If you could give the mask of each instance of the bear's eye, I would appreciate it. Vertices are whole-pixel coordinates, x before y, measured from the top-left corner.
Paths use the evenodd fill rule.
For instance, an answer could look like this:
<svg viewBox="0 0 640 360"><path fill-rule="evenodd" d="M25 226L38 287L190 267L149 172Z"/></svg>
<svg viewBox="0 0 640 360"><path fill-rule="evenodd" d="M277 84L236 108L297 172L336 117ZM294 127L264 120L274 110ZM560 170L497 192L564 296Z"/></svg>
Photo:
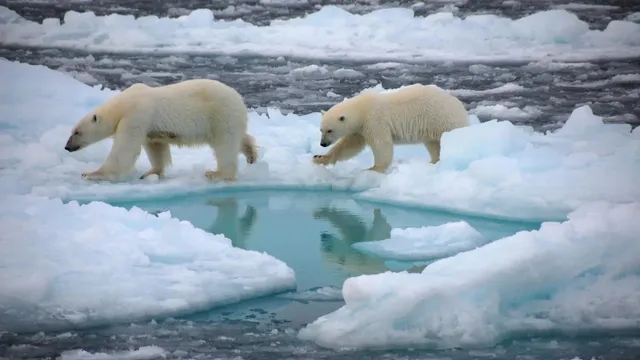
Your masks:
<svg viewBox="0 0 640 360"><path fill-rule="evenodd" d="M327 133L331 133L333 131L331 130L327 130Z"/></svg>
<svg viewBox="0 0 640 360"><path fill-rule="evenodd" d="M76 130L77 131L74 131L73 135L77 135L76 136L80 134L80 132Z"/></svg>
<svg viewBox="0 0 640 360"><path fill-rule="evenodd" d="M339 121L344 121L345 120L345 116L340 116L339 119Z"/></svg>

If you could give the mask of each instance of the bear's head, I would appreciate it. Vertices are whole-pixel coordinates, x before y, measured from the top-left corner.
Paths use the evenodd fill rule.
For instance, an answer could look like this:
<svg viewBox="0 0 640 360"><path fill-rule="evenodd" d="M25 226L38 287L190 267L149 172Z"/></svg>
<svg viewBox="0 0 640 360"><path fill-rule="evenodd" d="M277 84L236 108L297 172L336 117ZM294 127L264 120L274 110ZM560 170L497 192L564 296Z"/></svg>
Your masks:
<svg viewBox="0 0 640 360"><path fill-rule="evenodd" d="M335 105L327 111L322 111L321 132L321 138L320 145L323 147L327 147L334 143L342 137L356 133L361 125L360 117L356 107L354 107L348 100L346 101Z"/></svg>
<svg viewBox="0 0 640 360"><path fill-rule="evenodd" d="M103 117L98 111L94 111L84 117L75 125L65 146L65 150L72 152L80 150L90 145L105 139L113 135L115 131L114 123Z"/></svg>

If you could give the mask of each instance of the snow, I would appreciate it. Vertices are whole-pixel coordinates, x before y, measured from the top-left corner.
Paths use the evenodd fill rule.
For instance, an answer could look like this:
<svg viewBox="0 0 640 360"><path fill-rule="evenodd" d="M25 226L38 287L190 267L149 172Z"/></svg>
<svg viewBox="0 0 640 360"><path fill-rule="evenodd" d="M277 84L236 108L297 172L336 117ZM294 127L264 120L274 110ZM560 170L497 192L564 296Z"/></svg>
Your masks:
<svg viewBox="0 0 640 360"><path fill-rule="evenodd" d="M300 331L299 337L331 348L384 348L420 346L436 348L492 346L512 335L557 332L607 334L615 330L634 330L640 323L640 241L640 203L616 204L594 202L571 213L564 223L548 222L543 224L539 231L523 231L470 251L431 263L419 274L385 272L381 274L360 276L347 279L342 290L346 305L332 313L321 317Z"/></svg>
<svg viewBox="0 0 640 360"><path fill-rule="evenodd" d="M347 57L353 60L400 61L448 60L478 63L482 61L526 62L539 60L578 61L635 57L640 55L640 25L631 21L612 20L604 30L590 30L588 24L569 11L562 9L543 11L514 20L489 14L472 15L461 18L452 13L456 8L451 4L425 17L414 17L414 10L406 8L387 8L360 15L353 14L336 6L324 6L318 11L304 17L285 20L274 20L267 26L256 26L241 20L216 20L212 9L199 9L177 18L139 17L114 14L98 17L93 12L79 13L71 10L65 14L62 22L58 19L46 19L41 23L28 21L6 7L0 7L0 41L5 45L22 45L79 49L90 52L103 51L126 53L130 52L177 53L186 52L206 54L289 56L308 58L340 59Z"/></svg>
<svg viewBox="0 0 640 360"><path fill-rule="evenodd" d="M84 85L71 76L42 67L0 60L0 152L0 230L5 234L0 240L0 326L11 329L76 327L137 318L174 315L291 289L296 283L291 268L269 255L232 248L228 239L203 232L164 213L156 217L136 208L129 211L102 202L171 197L223 188L305 187L352 190L359 199L529 222L547 221L539 231L524 231L484 244L466 244L455 249L456 255L429 264L421 274L389 273L347 279L341 293L347 305L307 326L299 336L329 347L392 347L410 344L438 347L487 345L523 331L604 331L637 328L640 320L640 240L640 182L640 131L626 124L606 124L586 106L575 109L566 124L555 132L540 133L508 121L480 121L470 114L470 126L449 132L442 139L441 162L433 165L421 144L394 147L394 162L386 175L362 171L373 161L370 149L348 161L324 168L311 164L312 155L327 151L319 146L320 114L284 115L272 108L263 116L251 111L249 130L260 146L259 161L247 166L242 156L238 184L209 183L202 174L216 164L208 148L172 149L174 167L168 171L166 180L137 178L150 165L143 154L132 174L119 182L88 182L79 175L100 165L112 145L108 140L73 154L62 149L74 123L93 108L119 92ZM341 298L329 287L303 292L300 298L334 300ZM476 96L488 91L523 91L512 83L498 89L447 89L454 93ZM420 241L443 234L443 228L421 229ZM444 236L438 240L454 244L470 238ZM396 91L378 86L362 91Z"/></svg>
<svg viewBox="0 0 640 360"><path fill-rule="evenodd" d="M403 261L413 261L428 260L445 257L483 245L485 241L483 235L464 221L446 223L438 226L430 226L418 228L392 229L391 238L379 241L371 241L355 243L352 247L362 252L372 254L384 259Z"/></svg>

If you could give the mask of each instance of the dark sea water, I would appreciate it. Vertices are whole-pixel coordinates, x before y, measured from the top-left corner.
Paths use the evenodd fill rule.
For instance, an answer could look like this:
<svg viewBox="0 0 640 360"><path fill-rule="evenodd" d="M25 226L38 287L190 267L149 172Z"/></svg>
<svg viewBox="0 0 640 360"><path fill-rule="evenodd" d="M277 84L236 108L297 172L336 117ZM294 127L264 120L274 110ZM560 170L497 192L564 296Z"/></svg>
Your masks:
<svg viewBox="0 0 640 360"><path fill-rule="evenodd" d="M339 290L345 278L359 274L383 271L387 268L381 261L356 252L347 245L370 236L374 208L359 212L346 209L331 214L323 206L328 195L307 198L308 212L289 209L275 211L257 200L270 194L241 194L213 203L210 213L199 213L190 208L196 200L187 198L174 202L135 204L151 211L171 209L173 215L211 232L240 231L229 236L238 246L268 252L286 262L295 270L299 279L297 299L282 294L176 319L160 319L134 324L121 324L99 328L30 334L0 333L0 359L218 359L222 360L349 359L466 359L640 359L640 337L633 334L571 338L555 336L511 339L489 349L431 351L412 349L397 351L334 351L298 340L296 334L300 327L343 305ZM248 105L260 111L268 106L302 114L324 110L338 99L379 83L388 88L419 82L432 83L448 89L491 89L511 83L524 87L526 92L480 93L460 93L460 97L471 111L481 106L504 104L530 110L527 115L509 120L541 129L558 127L576 106L588 103L597 114L612 122L640 123L640 84L607 82L615 75L640 73L640 59L595 62L586 67L563 66L555 68L541 67L534 64L498 64L404 63L391 67L381 67L373 63L258 57L89 53L51 48L0 47L0 57L49 67L69 73L85 83L121 89L137 81L157 85L198 77L214 77L235 87L244 95ZM211 8L218 19L240 19L264 26L274 19L286 19L303 15L329 4L337 4L355 13L363 13L385 7L412 6L412 1L319 1L262 2L255 0L204 1L114 0L88 1L32 1L0 0L0 5L9 7L28 19L38 21L48 17L62 17L67 10L92 11L99 15L114 13L137 15L178 16L199 8ZM515 18L571 3L567 1L462 1L454 2L459 15L490 13ZM603 29L611 20L622 19L632 12L640 11L640 1L590 1L580 3L609 6L573 10L594 29ZM447 215L385 206L378 208L381 214L393 213L392 227L417 226L433 219L447 219ZM426 5L415 7L416 16L423 16L448 4L425 0ZM295 71L310 65L324 66L328 71L322 74L308 74ZM529 225L503 224L502 229L509 234ZM294 217L299 220L276 227L263 225ZM232 222L216 220L233 210ZM298 202L301 194L290 193L282 196ZM336 226L336 222L352 224L346 231ZM404 264L409 271L420 271L422 267ZM479 112L481 120L493 117Z"/></svg>

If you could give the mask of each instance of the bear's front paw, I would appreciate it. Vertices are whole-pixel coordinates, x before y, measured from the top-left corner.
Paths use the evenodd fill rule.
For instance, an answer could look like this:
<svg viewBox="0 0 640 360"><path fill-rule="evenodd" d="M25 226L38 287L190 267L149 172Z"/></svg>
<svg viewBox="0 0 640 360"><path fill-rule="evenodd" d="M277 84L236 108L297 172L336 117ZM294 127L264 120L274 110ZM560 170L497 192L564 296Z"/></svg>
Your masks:
<svg viewBox="0 0 640 360"><path fill-rule="evenodd" d="M216 170L218 171L207 171L205 174L206 177L211 180L212 180L235 181L236 179L235 175L225 172L220 171Z"/></svg>
<svg viewBox="0 0 640 360"><path fill-rule="evenodd" d="M330 158L326 155L314 155L312 159L312 162L317 165L328 165L331 163Z"/></svg>
<svg viewBox="0 0 640 360"><path fill-rule="evenodd" d="M110 180L112 180L112 176L109 175L99 170L95 170L97 171L82 173L82 178L93 181Z"/></svg>
<svg viewBox="0 0 640 360"><path fill-rule="evenodd" d="M144 179L149 176L154 175L154 174L157 175L158 179L164 179L164 172L161 170L156 169L152 169L141 175L139 179Z"/></svg>

